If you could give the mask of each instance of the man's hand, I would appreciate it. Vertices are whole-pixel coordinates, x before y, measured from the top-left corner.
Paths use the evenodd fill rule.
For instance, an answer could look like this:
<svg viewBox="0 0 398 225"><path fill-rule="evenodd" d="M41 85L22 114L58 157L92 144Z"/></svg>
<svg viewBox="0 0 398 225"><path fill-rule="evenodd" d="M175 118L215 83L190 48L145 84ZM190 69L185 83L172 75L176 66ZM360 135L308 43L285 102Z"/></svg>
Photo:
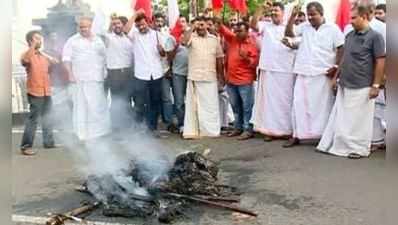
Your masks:
<svg viewBox="0 0 398 225"><path fill-rule="evenodd" d="M297 46L293 43L293 40L289 37L284 37L281 41L284 45L292 49L296 49L299 47Z"/></svg>
<svg viewBox="0 0 398 225"><path fill-rule="evenodd" d="M331 79L333 79L335 76L338 70L338 67L334 66L333 67L327 70L326 76Z"/></svg>
<svg viewBox="0 0 398 225"><path fill-rule="evenodd" d="M379 94L379 88L371 87L369 94L369 99L373 99L377 97Z"/></svg>
<svg viewBox="0 0 398 225"><path fill-rule="evenodd" d="M240 57L244 59L245 60L249 60L249 57L248 52L243 50L239 49L239 53Z"/></svg>
<svg viewBox="0 0 398 225"><path fill-rule="evenodd" d="M338 87L337 82L337 77L334 77L331 81L331 86L334 96L335 94L336 96Z"/></svg>
<svg viewBox="0 0 398 225"><path fill-rule="evenodd" d="M166 53L162 45L158 44L157 43L157 48L160 55L163 57L167 54Z"/></svg>

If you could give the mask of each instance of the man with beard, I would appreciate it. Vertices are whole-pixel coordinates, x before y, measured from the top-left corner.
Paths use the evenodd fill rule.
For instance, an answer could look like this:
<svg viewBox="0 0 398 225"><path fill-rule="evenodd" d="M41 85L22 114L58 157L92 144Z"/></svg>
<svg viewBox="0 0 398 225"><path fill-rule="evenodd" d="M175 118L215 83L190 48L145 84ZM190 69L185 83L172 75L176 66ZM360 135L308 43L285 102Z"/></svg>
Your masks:
<svg viewBox="0 0 398 225"><path fill-rule="evenodd" d="M54 64L59 62L55 59L45 55L40 52L43 38L39 31L31 31L26 34L26 38L29 48L27 51L22 54L21 61L22 65L26 68L27 76L27 90L28 100L30 107L29 114L26 120L21 146L21 150L22 154L30 156L36 154L32 149L39 116L41 117L43 136L43 142L44 148L55 148L52 127L49 117L51 106L51 90L49 72L50 63Z"/></svg>
<svg viewBox="0 0 398 225"><path fill-rule="evenodd" d="M235 119L234 130L227 134L230 137L238 136L238 140L246 140L253 137L253 131L252 126L250 123L254 101L254 93L253 82L256 76L256 69L258 62L258 51L255 39L249 36L249 24L242 22L238 23L238 28L233 32L232 30L221 24L221 20L218 20L219 32L224 39L228 46L226 55L228 68L226 69L227 73L226 77L227 89L229 100L231 104Z"/></svg>
<svg viewBox="0 0 398 225"><path fill-rule="evenodd" d="M92 19L87 17L82 17L79 21L79 32L68 39L63 50L63 61L68 72L71 82L70 86L72 94L73 104L73 128L76 135L80 140L92 140L105 135L111 132L109 111L107 101L104 90L105 66L106 58L106 49L104 43L100 37L93 34L91 30L92 24Z"/></svg>
<svg viewBox="0 0 398 225"><path fill-rule="evenodd" d="M134 61L135 91L135 102L136 122L141 123L145 120L149 131L156 137L161 137L159 132L157 132L158 120L161 108L162 101L161 98L161 85L164 74L162 66L162 57L166 57L166 53L160 43L158 33L149 27L148 22L143 10L138 10L130 19L126 25L125 30L132 41L133 45ZM134 23L136 28L132 28Z"/></svg>
<svg viewBox="0 0 398 225"><path fill-rule="evenodd" d="M380 4L376 6L375 11L375 17L379 20L385 23L386 21L386 4Z"/></svg>
<svg viewBox="0 0 398 225"><path fill-rule="evenodd" d="M281 41L284 36L286 25L283 21L284 15L284 5L278 1L269 6L265 4L265 8L259 10L256 15L262 15L264 10L271 10L271 14L272 22L257 22L258 16L255 16L252 21L252 28L261 30L262 41L261 42L261 52L259 64L260 73L255 106L254 123L254 129L264 135L264 141L271 141L277 138L287 138L291 136L293 132L291 115L293 99L293 91L295 79L293 72L293 68L296 51L284 45Z"/></svg>
<svg viewBox="0 0 398 225"><path fill-rule="evenodd" d="M217 137L220 133L220 123L218 95L218 87L223 85L223 52L219 40L215 36L208 33L207 28L207 24L204 17L198 17L197 27L194 32L190 31L185 33L183 43L188 49L188 57L189 61L188 68L188 77L186 99L186 105L184 125L183 137L189 139L204 137Z"/></svg>
<svg viewBox="0 0 398 225"><path fill-rule="evenodd" d="M338 26L334 23L328 23L325 19L323 6L318 2L310 2L307 6L308 23L301 24L294 29L294 21L299 11L298 6L294 8L290 18L286 27L285 36L292 38L299 36L303 38L302 39L298 49L293 70L293 73L297 74L294 88L292 113L293 136L282 147L291 147L297 144L303 139L318 140L321 138L329 117L333 104L333 92L330 86L330 80L334 75L339 65L344 43L344 36ZM292 47L291 41L284 41L287 46Z"/></svg>
<svg viewBox="0 0 398 225"><path fill-rule="evenodd" d="M334 107L324 134L317 148L321 151L336 155L355 159L369 156L372 137L373 118L375 110L375 99L379 94L384 72L386 50L384 40L381 34L371 28L369 24L369 17L370 11L367 6L359 5L352 10L351 22L354 30L349 33L346 38L345 48L341 67L334 80L334 86L338 77L339 79L336 101Z"/></svg>
<svg viewBox="0 0 398 225"><path fill-rule="evenodd" d="M123 33L123 26L124 26L120 17L114 17L111 21L111 32L106 33L104 37L106 49L106 63L108 72L107 83L110 89L111 97L111 105L110 109L113 132L117 135L120 131L129 127L132 121L131 114L132 116L131 94L133 87L133 77L134 73L133 68L133 47L131 42L125 33Z"/></svg>

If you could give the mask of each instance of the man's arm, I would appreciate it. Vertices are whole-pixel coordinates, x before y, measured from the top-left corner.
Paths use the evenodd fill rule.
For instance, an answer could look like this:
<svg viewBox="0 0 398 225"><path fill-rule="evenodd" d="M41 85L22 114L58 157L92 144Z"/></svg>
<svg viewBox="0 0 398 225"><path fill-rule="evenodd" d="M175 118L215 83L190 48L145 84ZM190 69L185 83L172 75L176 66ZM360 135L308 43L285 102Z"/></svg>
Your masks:
<svg viewBox="0 0 398 225"><path fill-rule="evenodd" d="M225 82L224 75L224 59L223 57L220 57L216 58L216 66L217 78L220 86L224 86Z"/></svg>
<svg viewBox="0 0 398 225"><path fill-rule="evenodd" d="M191 43L192 32L195 32L191 29L186 31L183 33L182 43L181 41L182 45L187 46L189 47Z"/></svg>
<svg viewBox="0 0 398 225"><path fill-rule="evenodd" d="M258 21L260 17L270 10L270 8L272 5L272 1L268 0L266 1L265 1L263 5L258 8L257 9L254 14L250 22L250 28L257 32L259 31L258 25Z"/></svg>
<svg viewBox="0 0 398 225"><path fill-rule="evenodd" d="M295 6L292 11L290 18L289 17L288 22L285 31L285 36L288 37L292 37L292 38L296 36L294 32L294 23L297 16L300 10L300 8L296 6Z"/></svg>
<svg viewBox="0 0 398 225"><path fill-rule="evenodd" d="M134 24L135 20L137 16L138 15L143 14L146 12L142 9L139 9L138 11L134 13L123 28L123 32L127 34L130 32Z"/></svg>
<svg viewBox="0 0 398 225"><path fill-rule="evenodd" d="M21 60L22 65L26 66L26 65L30 64L30 60L32 56L36 53L37 49L36 51L36 47L38 44L38 42L33 39L31 44L28 50L29 51L26 51L23 55L22 53Z"/></svg>
<svg viewBox="0 0 398 225"><path fill-rule="evenodd" d="M344 53L344 48L342 45L338 47L336 53L336 62L334 66L328 69L326 74L329 78L333 79L337 79L338 75L338 72L342 62L342 58Z"/></svg>

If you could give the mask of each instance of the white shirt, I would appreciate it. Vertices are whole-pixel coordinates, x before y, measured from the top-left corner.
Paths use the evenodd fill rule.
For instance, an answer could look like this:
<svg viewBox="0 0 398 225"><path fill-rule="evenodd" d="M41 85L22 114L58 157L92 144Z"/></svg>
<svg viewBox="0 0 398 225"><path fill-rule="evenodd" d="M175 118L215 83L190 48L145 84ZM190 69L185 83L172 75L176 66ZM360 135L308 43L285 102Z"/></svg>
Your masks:
<svg viewBox="0 0 398 225"><path fill-rule="evenodd" d="M72 66L72 72L74 76L77 81L103 81L105 77L105 46L102 40L98 36L94 36L89 39L83 37L78 33L68 39L64 47L62 60L65 61L71 62Z"/></svg>
<svg viewBox="0 0 398 225"><path fill-rule="evenodd" d="M148 32L144 34L140 33L134 26L128 35L131 39L133 44L134 60L134 65L135 77L142 80L151 80L151 78L154 80L163 77L162 58L159 53L157 48L157 44L161 42L159 34L155 31L149 28Z"/></svg>
<svg viewBox="0 0 398 225"><path fill-rule="evenodd" d="M294 63L295 55L296 51L284 45L281 41L284 36L286 25L281 24L277 25L271 22L260 22L259 25L261 32L262 37L261 44L261 48L259 64L259 68L263 70L278 72L292 72Z"/></svg>
<svg viewBox="0 0 398 225"><path fill-rule="evenodd" d="M324 23L317 30L311 26L310 22L306 22L295 27L295 32L296 36L301 36L301 42L298 49L293 71L294 73L309 76L325 75L328 70L336 64L336 58L337 48L344 44L344 36L339 27L333 23Z"/></svg>
<svg viewBox="0 0 398 225"><path fill-rule="evenodd" d="M125 68L132 67L133 61L134 60L133 47L131 40L124 34L118 35L112 32L112 33L105 33L106 53L106 63L108 69L120 69Z"/></svg>
<svg viewBox="0 0 398 225"><path fill-rule="evenodd" d="M369 27L370 25L371 29L375 30L375 31L380 33L383 37L386 44L386 24L382 22L375 18L374 18L369 22ZM348 24L344 29L344 34L346 35L352 31L353 29L352 25L350 24Z"/></svg>

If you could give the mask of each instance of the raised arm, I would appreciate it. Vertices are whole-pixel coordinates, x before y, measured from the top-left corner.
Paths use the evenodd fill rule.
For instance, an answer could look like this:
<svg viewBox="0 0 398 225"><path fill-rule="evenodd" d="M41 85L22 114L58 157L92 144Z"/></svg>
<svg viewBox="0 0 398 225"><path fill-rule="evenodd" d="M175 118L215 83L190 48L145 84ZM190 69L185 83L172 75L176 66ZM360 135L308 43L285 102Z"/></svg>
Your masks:
<svg viewBox="0 0 398 225"><path fill-rule="evenodd" d="M272 1L270 0L266 0L263 5L258 8L257 9L254 14L250 22L250 28L257 32L258 32L259 28L258 27L258 21L263 14L264 16L264 13L268 12L272 6Z"/></svg>
<svg viewBox="0 0 398 225"><path fill-rule="evenodd" d="M140 9L134 13L128 21L124 27L123 30L124 33L128 34L132 28L134 24L135 20L137 16L137 15L141 14L145 14L145 11L142 9Z"/></svg>
<svg viewBox="0 0 398 225"><path fill-rule="evenodd" d="M292 38L296 36L294 32L294 23L297 16L300 10L299 6L295 6L292 11L290 18L289 17L288 22L285 31L285 36L288 37L292 37Z"/></svg>

